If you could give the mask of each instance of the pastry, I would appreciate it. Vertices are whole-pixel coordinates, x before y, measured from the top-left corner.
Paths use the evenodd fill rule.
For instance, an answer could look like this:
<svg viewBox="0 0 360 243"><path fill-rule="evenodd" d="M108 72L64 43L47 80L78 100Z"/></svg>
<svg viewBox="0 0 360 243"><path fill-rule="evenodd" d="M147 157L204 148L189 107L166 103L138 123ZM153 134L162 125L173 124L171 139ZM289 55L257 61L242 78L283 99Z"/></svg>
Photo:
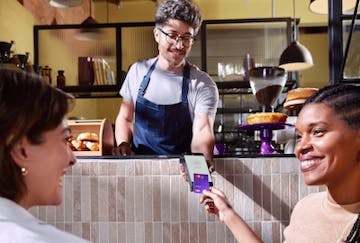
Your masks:
<svg viewBox="0 0 360 243"><path fill-rule="evenodd" d="M288 91L286 98L286 100L284 104L284 108L289 109L293 109L297 107L295 106L302 105L306 100L306 99L316 92L319 89L315 88L298 88Z"/></svg>
<svg viewBox="0 0 360 243"><path fill-rule="evenodd" d="M260 113L256 113L252 114L247 117L247 123L251 125L253 124L270 123L285 123L287 118L287 115L283 113L275 112L262 112Z"/></svg>

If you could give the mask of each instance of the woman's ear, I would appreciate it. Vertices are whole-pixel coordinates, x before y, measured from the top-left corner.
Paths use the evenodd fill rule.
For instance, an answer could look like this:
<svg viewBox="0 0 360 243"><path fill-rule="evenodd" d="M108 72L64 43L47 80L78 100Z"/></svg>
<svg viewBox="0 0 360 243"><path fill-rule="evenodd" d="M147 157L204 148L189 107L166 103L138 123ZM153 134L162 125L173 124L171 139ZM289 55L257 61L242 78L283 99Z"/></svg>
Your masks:
<svg viewBox="0 0 360 243"><path fill-rule="evenodd" d="M25 139L22 139L16 143L12 148L10 152L11 155L16 164L20 167L23 167L28 157L27 155L26 148L26 142L23 140Z"/></svg>

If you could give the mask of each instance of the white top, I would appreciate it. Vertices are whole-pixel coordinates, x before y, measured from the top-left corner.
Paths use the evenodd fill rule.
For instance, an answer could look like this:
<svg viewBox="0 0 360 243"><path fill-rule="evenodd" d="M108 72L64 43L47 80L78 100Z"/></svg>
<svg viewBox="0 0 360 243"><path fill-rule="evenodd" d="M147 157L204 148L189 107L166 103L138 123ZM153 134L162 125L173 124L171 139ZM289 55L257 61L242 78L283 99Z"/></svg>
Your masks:
<svg viewBox="0 0 360 243"><path fill-rule="evenodd" d="M56 243L84 243L88 241L66 232L58 229L53 226L47 224L34 217L31 213L19 205L12 201L2 197L0 197L0 243L8 243L13 242L20 243L43 243L47 242Z"/></svg>
<svg viewBox="0 0 360 243"><path fill-rule="evenodd" d="M188 94L188 105L191 118L193 120L195 114L204 113L210 115L214 119L215 117L219 96L217 87L215 83L208 74L202 71L197 66L190 64L190 80ZM181 96L183 75L178 73L163 70L159 68L157 64L151 75L149 84L146 90L144 97L148 100L159 105L164 105L175 104L181 102ZM155 58L151 58L143 61L136 62L131 66L119 93L125 100L132 100L135 106L139 87L149 68L155 60Z"/></svg>

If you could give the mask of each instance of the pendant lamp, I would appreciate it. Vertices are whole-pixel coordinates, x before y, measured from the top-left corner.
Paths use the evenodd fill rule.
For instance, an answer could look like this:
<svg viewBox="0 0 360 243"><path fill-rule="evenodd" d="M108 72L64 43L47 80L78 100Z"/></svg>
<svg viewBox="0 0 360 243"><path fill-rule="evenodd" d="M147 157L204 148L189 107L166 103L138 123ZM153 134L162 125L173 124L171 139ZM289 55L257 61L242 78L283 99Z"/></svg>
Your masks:
<svg viewBox="0 0 360 243"><path fill-rule="evenodd" d="M309 10L313 12L313 13L320 14L328 14L328 0L310 0ZM354 9L356 1L357 0L339 0L342 1L342 8L343 12L347 12L353 9Z"/></svg>
<svg viewBox="0 0 360 243"><path fill-rule="evenodd" d="M83 41L91 41L98 40L102 38L102 32L97 28L91 27L94 25L99 23L92 17L92 0L89 0L89 17L86 18L81 24L82 28L80 29L78 33L75 34L75 38L78 40Z"/></svg>
<svg viewBox="0 0 360 243"><path fill-rule="evenodd" d="M82 0L50 0L49 3L51 6L59 8L74 7L78 6L82 4Z"/></svg>
<svg viewBox="0 0 360 243"><path fill-rule="evenodd" d="M294 18L293 31L294 37L293 35L293 40L290 44L282 53L280 57L279 66L289 71L298 71L309 68L313 66L313 61L312 56L310 52L304 45L300 44L297 40L297 35L296 37L297 31L295 13L295 0L293 0L293 12Z"/></svg>

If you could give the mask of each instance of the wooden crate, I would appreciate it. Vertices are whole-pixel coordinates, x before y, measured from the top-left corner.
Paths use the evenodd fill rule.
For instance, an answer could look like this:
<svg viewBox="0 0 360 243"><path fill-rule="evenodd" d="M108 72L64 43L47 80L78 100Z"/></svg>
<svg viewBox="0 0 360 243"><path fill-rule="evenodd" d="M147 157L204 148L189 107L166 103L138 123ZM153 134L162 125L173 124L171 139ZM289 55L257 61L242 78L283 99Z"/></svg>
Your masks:
<svg viewBox="0 0 360 243"><path fill-rule="evenodd" d="M74 151L75 156L93 156L112 155L114 146L114 134L111 123L108 119L101 119L99 120L68 120L68 124L71 130L73 137L76 138L80 133L87 132L92 132L98 134L99 138L99 151Z"/></svg>

